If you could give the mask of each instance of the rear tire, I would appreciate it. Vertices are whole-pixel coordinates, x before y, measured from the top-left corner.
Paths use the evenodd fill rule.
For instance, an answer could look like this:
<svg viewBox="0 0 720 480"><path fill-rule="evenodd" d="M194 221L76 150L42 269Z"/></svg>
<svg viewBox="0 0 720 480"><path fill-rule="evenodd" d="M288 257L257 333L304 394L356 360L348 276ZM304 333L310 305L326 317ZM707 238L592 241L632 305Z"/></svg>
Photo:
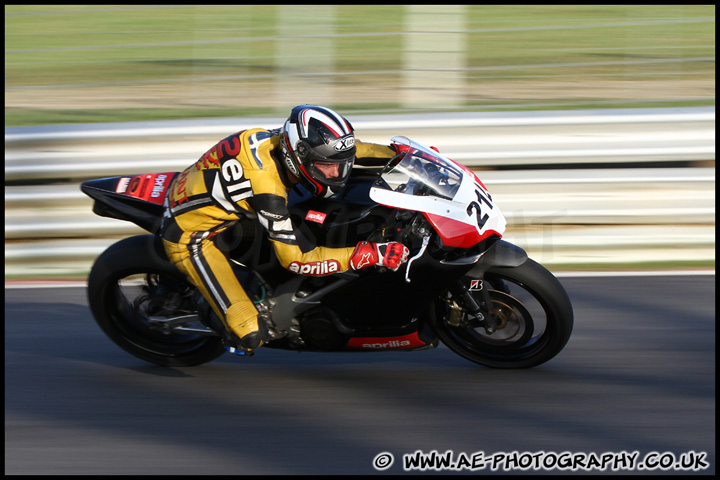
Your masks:
<svg viewBox="0 0 720 480"><path fill-rule="evenodd" d="M149 326L145 315L165 315L169 316L194 313L195 307L192 301L192 295L195 289L186 278L167 258L160 239L152 234L128 238L112 245L96 260L88 280L88 299L90 308L97 323L106 335L121 348L138 358L158 365L174 367L192 366L210 362L226 352L220 337L191 333L176 333L166 334Z"/></svg>

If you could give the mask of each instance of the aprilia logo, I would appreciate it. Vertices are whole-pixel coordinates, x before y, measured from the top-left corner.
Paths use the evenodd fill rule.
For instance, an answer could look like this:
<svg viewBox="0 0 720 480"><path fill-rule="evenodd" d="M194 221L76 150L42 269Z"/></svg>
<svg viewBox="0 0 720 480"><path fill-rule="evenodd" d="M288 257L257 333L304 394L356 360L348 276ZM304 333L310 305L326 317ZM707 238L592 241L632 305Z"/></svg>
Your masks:
<svg viewBox="0 0 720 480"><path fill-rule="evenodd" d="M358 337L350 338L345 348L349 350L355 349L366 350L404 350L425 347L429 344L420 339L417 332L411 334L395 337Z"/></svg>
<svg viewBox="0 0 720 480"><path fill-rule="evenodd" d="M327 260L320 262L313 262L307 263L293 262L289 264L288 269L291 272L303 275L320 276L332 274L338 272L340 269L340 263L335 260Z"/></svg>
<svg viewBox="0 0 720 480"><path fill-rule="evenodd" d="M160 174L155 179L155 184L152 189L151 197L155 198L159 197L163 195L165 191L165 181L168 175Z"/></svg>
<svg viewBox="0 0 720 480"><path fill-rule="evenodd" d="M405 340L401 341L396 340L392 340L384 343L374 343L370 344L366 343L361 345L362 348L374 349L389 348L394 348L410 346L411 345L410 341Z"/></svg>
<svg viewBox="0 0 720 480"><path fill-rule="evenodd" d="M305 218L306 220L314 222L321 224L323 224L326 218L327 214L320 212L309 210Z"/></svg>

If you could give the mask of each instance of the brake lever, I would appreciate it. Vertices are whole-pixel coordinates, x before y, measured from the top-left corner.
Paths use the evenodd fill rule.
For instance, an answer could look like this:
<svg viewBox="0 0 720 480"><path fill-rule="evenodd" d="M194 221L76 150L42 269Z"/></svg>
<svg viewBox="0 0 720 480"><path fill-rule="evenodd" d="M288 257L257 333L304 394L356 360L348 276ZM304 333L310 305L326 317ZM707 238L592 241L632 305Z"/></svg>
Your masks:
<svg viewBox="0 0 720 480"><path fill-rule="evenodd" d="M423 239L421 247L417 254L408 260L405 275L405 279L406 283L410 283L411 281L409 277L410 268L413 261L417 259L423 255L429 243L430 235L425 235Z"/></svg>

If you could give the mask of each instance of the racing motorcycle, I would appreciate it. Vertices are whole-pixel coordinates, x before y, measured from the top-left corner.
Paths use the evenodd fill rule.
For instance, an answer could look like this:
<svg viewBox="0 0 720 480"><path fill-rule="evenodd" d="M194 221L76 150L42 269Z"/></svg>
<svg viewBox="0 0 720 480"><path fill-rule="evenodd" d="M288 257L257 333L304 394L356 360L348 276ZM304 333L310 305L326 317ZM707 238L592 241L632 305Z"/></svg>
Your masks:
<svg viewBox="0 0 720 480"><path fill-rule="evenodd" d="M485 186L470 169L417 142L403 137L392 137L406 151L392 158L384 167L356 167L344 190L329 197L319 198L294 190L287 201L293 222L313 243L330 247L354 246L360 241L404 243L411 251L408 262L394 272L381 267L335 273L332 262L286 270L280 265L262 227L251 212L216 237L216 245L228 253L237 268L239 278L269 330L269 340L260 348L318 352L411 351L437 347L441 343L471 362L494 368L530 368L554 358L568 342L573 326L573 308L563 285L546 269L528 257L524 250L502 239L507 221ZM88 180L80 189L94 200L94 214L133 222L151 234L130 237L113 244L96 259L88 279L88 303L98 325L120 348L145 361L166 366L192 366L212 361L226 352L222 339L222 323L197 290L167 258L159 235L165 192L178 171Z"/></svg>

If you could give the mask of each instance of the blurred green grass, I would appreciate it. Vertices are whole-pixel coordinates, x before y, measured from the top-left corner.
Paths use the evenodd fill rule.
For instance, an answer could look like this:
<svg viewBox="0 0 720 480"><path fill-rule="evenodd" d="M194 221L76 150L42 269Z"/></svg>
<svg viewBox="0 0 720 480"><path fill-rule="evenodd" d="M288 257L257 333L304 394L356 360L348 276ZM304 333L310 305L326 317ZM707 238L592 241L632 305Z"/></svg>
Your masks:
<svg viewBox="0 0 720 480"><path fill-rule="evenodd" d="M371 92L403 90L402 54L408 33L416 27L404 23L409 11L402 5L372 6L365 5L307 6L297 18L286 14L287 6L229 5L211 6L5 5L5 126L19 126L63 123L154 120L180 118L264 115L288 108L276 106L272 98L252 98L254 102L238 110L237 101L202 103L203 89L234 86L238 97L252 94L289 73L277 61L289 42L302 42L308 35L325 40L329 48L307 52L311 72L314 59L330 55L334 75L329 79L343 94L329 106L348 112L378 113L409 111L399 100L375 100ZM464 55L463 77L469 91L461 104L447 108L454 110L550 109L600 107L638 107L714 105L715 5L513 5L497 6L467 5L462 27ZM166 92L188 87L197 101L177 104L121 105L110 100L143 87ZM69 95L82 95L91 91L104 93L108 101L74 107L69 101L59 102ZM318 80L299 76L297 82Z"/></svg>

